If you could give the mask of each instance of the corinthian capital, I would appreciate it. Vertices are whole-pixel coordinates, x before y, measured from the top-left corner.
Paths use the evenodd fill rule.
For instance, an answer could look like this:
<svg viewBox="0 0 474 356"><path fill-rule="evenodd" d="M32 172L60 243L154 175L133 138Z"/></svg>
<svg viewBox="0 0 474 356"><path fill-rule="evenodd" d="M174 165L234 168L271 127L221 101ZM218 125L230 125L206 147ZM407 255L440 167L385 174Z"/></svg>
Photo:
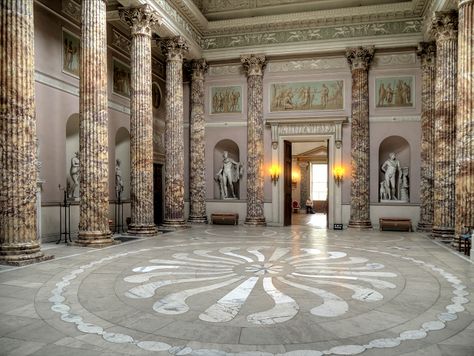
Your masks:
<svg viewBox="0 0 474 356"><path fill-rule="evenodd" d="M160 39L158 40L163 54L165 55L168 61L182 61L184 55L189 49L188 45L184 38L180 36L177 36L172 38Z"/></svg>
<svg viewBox="0 0 474 356"><path fill-rule="evenodd" d="M192 78L192 80L203 80L204 76L208 69L208 65L205 59L203 58L199 58L201 59L193 59L189 64L189 68Z"/></svg>
<svg viewBox="0 0 474 356"><path fill-rule="evenodd" d="M422 68L434 67L436 58L436 44L433 42L421 42L418 46L417 52L416 52L419 57L420 57L421 63Z"/></svg>
<svg viewBox="0 0 474 356"><path fill-rule="evenodd" d="M119 11L120 18L124 21L131 27L131 31L132 35L145 35L150 36L152 29L156 26L161 25L162 20L152 9L149 5L146 4L138 7L128 8L120 8Z"/></svg>
<svg viewBox="0 0 474 356"><path fill-rule="evenodd" d="M457 40L458 28L458 15L456 11L452 10L453 11L436 12L434 17L431 23L431 33L436 40L437 41L446 41L450 40L455 41Z"/></svg>
<svg viewBox="0 0 474 356"><path fill-rule="evenodd" d="M374 56L375 50L374 46L364 47L360 47L350 48L346 49L345 55L350 67L351 71L357 69L361 69L368 70L371 62L372 62Z"/></svg>
<svg viewBox="0 0 474 356"><path fill-rule="evenodd" d="M266 57L263 55L257 55L251 54L249 55L241 55L240 59L245 71L247 76L257 75L259 76L263 76L263 73L266 66Z"/></svg>

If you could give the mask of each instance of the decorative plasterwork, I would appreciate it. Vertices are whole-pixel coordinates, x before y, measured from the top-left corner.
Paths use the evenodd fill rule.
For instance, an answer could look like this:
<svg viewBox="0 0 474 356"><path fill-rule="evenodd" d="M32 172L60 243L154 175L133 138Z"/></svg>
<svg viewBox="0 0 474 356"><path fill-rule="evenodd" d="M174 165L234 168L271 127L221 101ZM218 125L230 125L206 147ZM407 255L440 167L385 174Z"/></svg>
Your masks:
<svg viewBox="0 0 474 356"><path fill-rule="evenodd" d="M284 72L307 71L317 70L338 69L348 69L347 61L344 57L336 58L312 59L295 60L287 61L270 62L267 67L267 72Z"/></svg>
<svg viewBox="0 0 474 356"><path fill-rule="evenodd" d="M233 75L240 74L243 69L241 64L237 65L229 65L211 66L209 67L208 74L210 76L218 76Z"/></svg>
<svg viewBox="0 0 474 356"><path fill-rule="evenodd" d="M412 52L413 53L406 53L404 54L400 53L396 54L378 55L376 54L374 58L374 66L380 67L385 66L399 66L412 65L416 63L416 54Z"/></svg>
<svg viewBox="0 0 474 356"><path fill-rule="evenodd" d="M72 0L62 0L61 6L62 4L62 6L61 10L63 14L65 14L79 23L81 22L81 5L76 2Z"/></svg>
<svg viewBox="0 0 474 356"><path fill-rule="evenodd" d="M129 38L114 29L112 29L112 42L111 44L118 49L126 53L130 53L131 46L131 42Z"/></svg>
<svg viewBox="0 0 474 356"><path fill-rule="evenodd" d="M310 29L290 31L277 31L218 36L214 37L210 36L205 38L202 44L202 48L206 50L252 46L256 46L306 42L331 41L329 40L338 41L344 39L364 37L372 37L392 35L400 35L418 33L421 31L422 22L418 19L409 20L375 23L341 26L323 27L314 29Z"/></svg>
<svg viewBox="0 0 474 356"><path fill-rule="evenodd" d="M337 118L317 119L307 119L303 120L293 119L267 119L265 123L271 127L271 137L273 149L277 149L280 136L314 135L335 135L335 140L336 148L340 148L342 144L342 124L347 121L345 117L335 117Z"/></svg>

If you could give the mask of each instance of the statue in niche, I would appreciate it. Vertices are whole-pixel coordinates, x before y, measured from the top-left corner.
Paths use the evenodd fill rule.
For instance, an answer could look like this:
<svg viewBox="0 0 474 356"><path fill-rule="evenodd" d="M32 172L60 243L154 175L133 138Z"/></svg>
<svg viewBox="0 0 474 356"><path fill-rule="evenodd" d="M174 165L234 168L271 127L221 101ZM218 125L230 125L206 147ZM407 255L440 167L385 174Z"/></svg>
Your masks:
<svg viewBox="0 0 474 356"><path fill-rule="evenodd" d="M384 180L381 184L380 191L380 199L383 201L388 200L392 201L396 200L400 200L400 185L401 177L402 173L399 160L396 158L396 154L392 151L389 155L389 159L386 160L381 167L382 172L384 172Z"/></svg>
<svg viewBox="0 0 474 356"><path fill-rule="evenodd" d="M80 165L79 156L79 152L75 152L74 156L71 158L70 173L70 181L67 182L67 187L68 197L69 199L78 200L79 198L79 173Z"/></svg>
<svg viewBox="0 0 474 356"><path fill-rule="evenodd" d="M403 202L408 202L409 200L409 180L408 176L409 172L409 168L407 167L402 167L401 172L401 176L399 184L400 190L399 188L400 193L399 200Z"/></svg>
<svg viewBox="0 0 474 356"><path fill-rule="evenodd" d="M215 177L215 181L219 184L220 194L222 199L237 199L234 186L239 180L242 176L243 172L243 167L241 163L237 162L232 159L228 157L228 152L224 150L223 155L223 161L222 168L218 172Z"/></svg>
<svg viewBox="0 0 474 356"><path fill-rule="evenodd" d="M115 186L117 199L120 200L121 196L122 191L123 193L124 187L122 176L121 167L120 168L121 163L120 159L116 159L115 174Z"/></svg>

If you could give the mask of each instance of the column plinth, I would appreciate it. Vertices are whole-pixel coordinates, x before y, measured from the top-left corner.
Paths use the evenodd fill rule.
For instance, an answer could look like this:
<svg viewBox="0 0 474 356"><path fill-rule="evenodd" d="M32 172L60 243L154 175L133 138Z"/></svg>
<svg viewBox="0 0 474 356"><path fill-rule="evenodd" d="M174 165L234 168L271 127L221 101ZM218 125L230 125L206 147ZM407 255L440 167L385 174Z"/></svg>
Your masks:
<svg viewBox="0 0 474 356"><path fill-rule="evenodd" d="M433 221L432 236L439 239L450 241L454 237L455 217L455 178L456 158L455 154L456 136L455 126L456 122L456 84L457 62L457 30L458 20L456 11L437 12L431 26L432 33L436 40L437 51L436 62L435 117L435 157L434 172Z"/></svg>
<svg viewBox="0 0 474 356"><path fill-rule="evenodd" d="M474 227L474 112L473 104L474 100L474 44L472 39L474 38L474 0L461 0L459 4L459 50L457 82L457 105L456 134L456 210L455 226L456 235L463 233L466 226ZM472 247L471 252L471 259L474 259L474 252Z"/></svg>
<svg viewBox="0 0 474 356"><path fill-rule="evenodd" d="M107 52L106 29L106 1L82 1L82 36L80 76L80 208L79 231L76 243L81 246L96 247L103 247L113 243L112 235L109 229L108 216L109 211L108 168L108 107L107 84Z"/></svg>
<svg viewBox="0 0 474 356"><path fill-rule="evenodd" d="M418 231L432 232L433 216L433 191L435 147L434 134L435 112L435 87L436 69L435 65L436 57L436 45L433 41L432 43L420 43L417 53L421 61L422 76L421 117L421 126L422 130L421 137L421 194L420 219L417 228Z"/></svg>
<svg viewBox="0 0 474 356"><path fill-rule="evenodd" d="M186 227L186 223L184 217L184 145L183 124L184 120L183 107L183 59L184 53L188 51L188 45L182 37L178 36L176 37L162 40L160 43L162 51L166 57L166 106L165 139L165 210L163 228L173 229Z"/></svg>
<svg viewBox="0 0 474 356"><path fill-rule="evenodd" d="M247 143L248 147L247 166L247 215L245 220L245 224L251 226L266 226L266 221L264 215L264 173L263 169L264 159L264 141L263 100L263 75L266 64L266 59L264 55L241 55L241 62L244 68L247 78Z"/></svg>
<svg viewBox="0 0 474 356"><path fill-rule="evenodd" d="M23 1L4 1L0 6L0 17L2 32L0 39L0 66L1 70L0 75L0 196L0 263L19 266L42 261L53 258L53 256L45 256L41 251L37 234L36 207L37 162L36 125L34 95L34 43L33 0Z"/></svg>
<svg viewBox="0 0 474 356"><path fill-rule="evenodd" d="M369 67L374 55L374 47L358 47L347 49L346 55L352 74L352 102L351 143L351 199L349 228L367 229L372 227L370 216L370 155L369 132L369 97L368 74Z"/></svg>
<svg viewBox="0 0 474 356"><path fill-rule="evenodd" d="M194 223L207 223L206 204L205 160L205 129L204 106L204 77L208 67L207 62L203 59L198 59L191 62L190 70L191 72L191 106L190 129L190 210L188 221Z"/></svg>
<svg viewBox="0 0 474 356"><path fill-rule="evenodd" d="M139 235L156 235L158 231L154 223L153 180L153 120L152 101L151 38L152 28L159 24L160 19L153 11L149 5L144 5L139 7L119 9L120 17L130 25L132 37L131 44L131 106L130 127L131 137L130 146L131 168L131 223L128 229L128 234Z"/></svg>

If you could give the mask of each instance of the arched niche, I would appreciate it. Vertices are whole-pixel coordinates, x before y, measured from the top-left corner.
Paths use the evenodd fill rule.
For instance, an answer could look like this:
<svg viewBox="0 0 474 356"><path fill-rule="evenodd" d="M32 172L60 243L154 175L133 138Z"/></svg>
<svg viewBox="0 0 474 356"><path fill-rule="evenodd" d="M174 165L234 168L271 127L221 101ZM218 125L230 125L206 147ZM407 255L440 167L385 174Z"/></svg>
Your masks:
<svg viewBox="0 0 474 356"><path fill-rule="evenodd" d="M77 164L76 153L79 153L79 125L80 117L78 113L74 113L67 119L66 128L66 160L65 164L66 182L65 181L66 187L69 187L68 192L68 198L75 200L79 200L79 183L74 186L73 182L73 178L71 176L71 171L75 172L76 168L72 168L72 166Z"/></svg>
<svg viewBox="0 0 474 356"><path fill-rule="evenodd" d="M401 203L406 203L410 201L410 177L411 173L410 164L410 146L407 140L400 136L388 136L380 143L379 150L379 190L378 194L380 202ZM402 173L402 180L400 178L398 169L395 173L395 199L387 199L388 196L383 197L383 194L390 194L385 184L386 180L385 174L382 169L382 167L387 160L390 160L390 153L395 153L396 160L398 160Z"/></svg>
<svg viewBox="0 0 474 356"><path fill-rule="evenodd" d="M216 180L216 176L222 167L223 165L223 155L226 150L228 153L228 157L236 162L240 162L240 151L237 143L232 140L228 139L223 139L216 144L214 148L213 163L213 167L214 177L213 175L214 183L214 199L221 199L220 189L219 184ZM234 192L238 200L240 197L240 184L241 180L234 184Z"/></svg>
<svg viewBox="0 0 474 356"><path fill-rule="evenodd" d="M130 198L130 134L128 130L124 127L120 127L117 131L115 138L115 163L114 167L117 167L117 160L120 160L120 168L122 179L123 186L123 190L121 194L121 199L126 200ZM114 172L114 192L115 190L115 170Z"/></svg>

